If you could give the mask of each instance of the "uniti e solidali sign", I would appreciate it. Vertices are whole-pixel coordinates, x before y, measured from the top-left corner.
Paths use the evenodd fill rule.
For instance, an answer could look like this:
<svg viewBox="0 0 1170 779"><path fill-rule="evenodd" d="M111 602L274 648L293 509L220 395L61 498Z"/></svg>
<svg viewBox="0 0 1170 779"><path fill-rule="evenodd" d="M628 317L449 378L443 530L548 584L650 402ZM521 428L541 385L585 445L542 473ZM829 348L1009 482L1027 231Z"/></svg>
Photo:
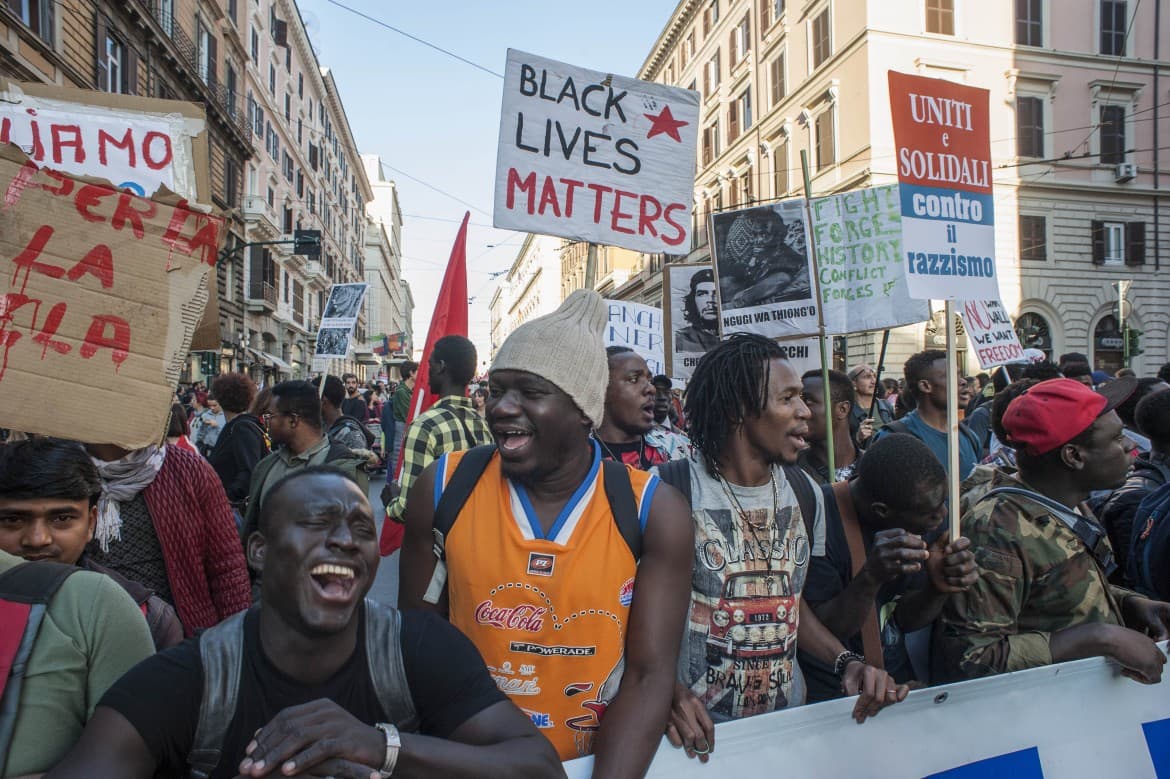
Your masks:
<svg viewBox="0 0 1170 779"><path fill-rule="evenodd" d="M689 249L699 111L698 92L583 69L516 50L508 50L498 147L493 226L657 253L683 254Z"/></svg>
<svg viewBox="0 0 1170 779"><path fill-rule="evenodd" d="M943 80L892 72L888 74L901 200L903 251L910 297L918 299L999 299L994 256L994 202L992 194L988 91Z"/></svg>

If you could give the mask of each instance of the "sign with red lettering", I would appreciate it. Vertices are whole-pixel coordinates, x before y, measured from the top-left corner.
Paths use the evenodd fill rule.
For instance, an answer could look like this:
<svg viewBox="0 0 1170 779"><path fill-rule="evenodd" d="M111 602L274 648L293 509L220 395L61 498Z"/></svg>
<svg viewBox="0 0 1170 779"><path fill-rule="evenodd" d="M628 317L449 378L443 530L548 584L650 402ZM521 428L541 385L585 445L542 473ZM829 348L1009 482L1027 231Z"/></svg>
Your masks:
<svg viewBox="0 0 1170 779"><path fill-rule="evenodd" d="M150 199L88 179L80 179L36 165L13 146L0 147L0 413L0 427L134 449L162 439L174 389L208 297L208 283L222 239L222 220L191 207L177 197ZM73 392L79 379L86 383L86 403L46 403L43 399Z"/></svg>
<svg viewBox="0 0 1170 779"><path fill-rule="evenodd" d="M986 370L1003 364L1028 362L1012 321L1003 305L997 300L971 300L963 303L960 312L966 333L981 367Z"/></svg>
<svg viewBox="0 0 1170 779"><path fill-rule="evenodd" d="M889 71L888 80L899 178L902 221L902 253L910 297L917 299L971 299L999 297L995 258L994 200L992 192L989 91L940 79Z"/></svg>
<svg viewBox="0 0 1170 779"><path fill-rule="evenodd" d="M493 223L495 227L551 235L652 253L684 254L689 251L700 99L695 91L596 72L510 49L507 58L498 150Z"/></svg>
<svg viewBox="0 0 1170 779"><path fill-rule="evenodd" d="M46 95L32 94L19 82L3 81L0 85L0 144L17 144L37 165L73 175L103 178L118 187L149 198L162 186L192 202L201 202L196 179L195 138L204 131L205 120L176 112L174 101L153 101L153 111L133 110L115 105L100 105L93 102L92 92L83 93L83 102L65 99L66 91L59 89Z"/></svg>

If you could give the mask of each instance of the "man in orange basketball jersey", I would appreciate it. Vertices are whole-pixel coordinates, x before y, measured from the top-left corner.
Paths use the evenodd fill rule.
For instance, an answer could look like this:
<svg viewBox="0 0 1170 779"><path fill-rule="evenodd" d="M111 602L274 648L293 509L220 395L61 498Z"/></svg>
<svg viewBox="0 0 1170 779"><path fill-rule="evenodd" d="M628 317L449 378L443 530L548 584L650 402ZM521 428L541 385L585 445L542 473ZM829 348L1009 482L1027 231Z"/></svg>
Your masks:
<svg viewBox="0 0 1170 779"><path fill-rule="evenodd" d="M498 684L555 745L562 761L593 753L595 777L643 777L666 726L689 594L693 533L683 497L653 476L602 458L600 448L588 435L601 421L609 372L603 341L606 308L597 293L579 289L553 313L520 326L501 346L490 372L487 419L498 446L448 454L425 470L408 495L401 573L401 606L438 608L479 648Z"/></svg>

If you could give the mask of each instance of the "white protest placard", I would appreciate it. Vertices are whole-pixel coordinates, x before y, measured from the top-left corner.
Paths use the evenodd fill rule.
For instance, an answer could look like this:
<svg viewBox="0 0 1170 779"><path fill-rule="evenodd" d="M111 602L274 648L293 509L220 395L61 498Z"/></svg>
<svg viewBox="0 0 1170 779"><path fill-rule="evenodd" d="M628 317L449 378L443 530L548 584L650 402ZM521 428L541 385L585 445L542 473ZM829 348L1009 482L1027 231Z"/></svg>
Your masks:
<svg viewBox="0 0 1170 779"><path fill-rule="evenodd" d="M716 724L714 750L707 765L670 745L664 738L645 776L649 779L700 779L765 776L960 779L1041 779L1152 779L1170 776L1170 677L1164 675L1160 684L1146 685L1121 676L1115 662L1098 657L915 691L903 702L884 708L878 716L858 725L850 717L856 698L842 699ZM593 768L592 757L564 763L568 779L588 779Z"/></svg>
<svg viewBox="0 0 1170 779"><path fill-rule="evenodd" d="M994 203L991 172L989 91L944 80L889 71L888 77L901 198L903 246L910 296L921 299L999 299L995 261Z"/></svg>
<svg viewBox="0 0 1170 779"><path fill-rule="evenodd" d="M498 148L493 226L617 246L650 253L684 253L689 249L699 115L699 94L694 91L593 71L510 49L506 65Z"/></svg>
<svg viewBox="0 0 1170 779"><path fill-rule="evenodd" d="M737 332L749 332L773 338L815 334L819 331L818 306L814 287L805 218L805 200L795 199L771 204L713 214L711 218L711 246L719 294L720 323L722 337Z"/></svg>
<svg viewBox="0 0 1170 779"><path fill-rule="evenodd" d="M685 382L689 379L702 356L720 343L718 298L712 265L708 264L670 264L663 267L664 323L664 349L670 378Z"/></svg>
<svg viewBox="0 0 1170 779"><path fill-rule="evenodd" d="M821 369L821 359L819 337L800 337L802 338L784 339L778 341L784 358L793 368L798 377L809 371Z"/></svg>
<svg viewBox="0 0 1170 779"><path fill-rule="evenodd" d="M163 187L194 203L200 201L197 183L194 139L204 131L205 119L179 112L179 102L158 100L148 101L127 97L0 81L0 143L17 144L36 164L81 177L106 179L118 189L126 189L147 198ZM151 106L153 110L133 110L125 106L139 104ZM52 96L33 94L28 91L45 92ZM76 100L65 99L75 94Z"/></svg>
<svg viewBox="0 0 1170 779"><path fill-rule="evenodd" d="M912 298L909 294L902 254L902 226L899 184L880 186L810 200L811 225L826 333L836 335L891 328L929 320L929 302Z"/></svg>
<svg viewBox="0 0 1170 779"><path fill-rule="evenodd" d="M645 359L652 375L665 374L662 312L658 308L630 301L616 300L606 300L607 312L607 319L604 337L605 347L622 346L630 348Z"/></svg>
<svg viewBox="0 0 1170 779"><path fill-rule="evenodd" d="M318 331L314 353L316 358L345 358L348 354L352 332L360 313L369 284L364 283L333 284L323 312Z"/></svg>
<svg viewBox="0 0 1170 779"><path fill-rule="evenodd" d="M982 368L986 370L1003 364L1028 362L1028 358L1025 354L1010 317L999 300L973 300L963 302L960 312L969 341L972 343L975 354Z"/></svg>

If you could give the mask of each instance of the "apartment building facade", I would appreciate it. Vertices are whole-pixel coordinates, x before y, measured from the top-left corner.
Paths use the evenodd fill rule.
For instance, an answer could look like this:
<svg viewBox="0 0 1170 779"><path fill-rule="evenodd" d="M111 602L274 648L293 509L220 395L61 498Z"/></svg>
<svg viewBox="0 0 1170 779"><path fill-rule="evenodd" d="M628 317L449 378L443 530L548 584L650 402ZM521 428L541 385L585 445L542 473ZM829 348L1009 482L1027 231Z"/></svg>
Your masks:
<svg viewBox="0 0 1170 779"><path fill-rule="evenodd" d="M0 5L0 74L14 79L138 96L183 100L201 104L206 110L210 159L211 203L222 211L226 221L226 248L237 246L245 240L246 231L241 214L242 171L253 150L241 89L245 56L242 33L246 0L14 0ZM248 363L250 358L238 345L238 334L243 330L243 260L236 254L217 265L220 350L191 354L184 378L199 378Z"/></svg>
<svg viewBox="0 0 1170 779"><path fill-rule="evenodd" d="M499 282L490 302L491 353L489 362L510 333L523 323L553 311L559 306L565 296L562 273L562 239L529 233L525 238L509 270Z"/></svg>
<svg viewBox="0 0 1170 779"><path fill-rule="evenodd" d="M268 381L305 376L309 370L317 328L330 285L337 283L354 283L364 281L365 206L373 197L332 73L319 64L296 5L290 0L237 0L245 5L248 55L243 88L248 120L257 148L245 169L243 207L248 247L245 268L246 348L255 359L251 366L253 377ZM367 368L379 364L368 345L364 311L355 329L351 357L330 365L331 372L352 372L364 378ZM290 242L296 230L317 230L321 235L318 255L295 254Z"/></svg>
<svg viewBox="0 0 1170 779"><path fill-rule="evenodd" d="M361 155L363 166L374 197L366 206L367 225L364 247L364 274L370 289L366 301L367 327L371 348L383 364L395 358L406 359L413 351L413 299L409 285L402 276L401 234L402 230L402 216L395 182L385 177L381 159L376 155Z"/></svg>
<svg viewBox="0 0 1170 779"><path fill-rule="evenodd" d="M947 79L989 89L1001 296L1025 342L1056 356L1065 351L1086 352L1096 368L1120 368L1123 356L1119 307L1130 325L1141 331L1142 354L1130 362L1139 373L1152 371L1167 360L1168 282L1160 267L1165 230L1158 153L1161 61L1154 56L1170 20L1155 24L1155 4L1119 0L753 0L681 0L637 76L698 90L702 96L695 202L695 239L688 261L708 258L706 218L712 212L804 194L800 152L807 153L813 196L896 182L897 171L886 75L891 70ZM939 312L930 323L895 331L887 364L895 374L908 353L940 344L943 322ZM661 301L661 258L643 256L625 286L615 293L653 303ZM859 335L837 340L837 364L876 360L879 337ZM1118 307L1117 282L1130 282L1126 303ZM962 358L969 372L979 366Z"/></svg>

